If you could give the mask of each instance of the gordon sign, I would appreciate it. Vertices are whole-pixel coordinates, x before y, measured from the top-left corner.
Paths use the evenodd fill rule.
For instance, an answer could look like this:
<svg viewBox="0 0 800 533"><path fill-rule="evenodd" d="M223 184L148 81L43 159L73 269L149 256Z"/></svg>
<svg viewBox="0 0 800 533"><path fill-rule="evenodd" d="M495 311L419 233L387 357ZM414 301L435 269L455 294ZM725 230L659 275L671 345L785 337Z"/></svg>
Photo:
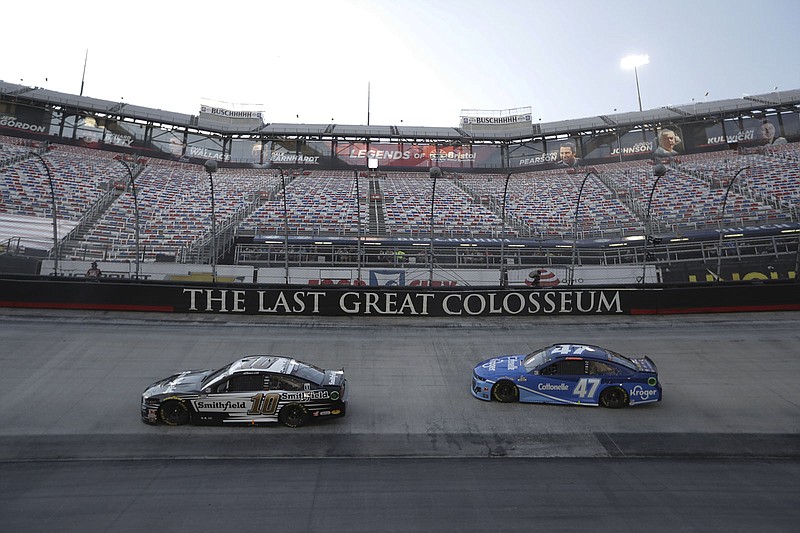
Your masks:
<svg viewBox="0 0 800 533"><path fill-rule="evenodd" d="M282 290L182 288L182 296L187 312L280 315L309 315L340 316L353 315L376 316L485 316L575 314L624 314L630 311L624 300L625 290L512 290L455 292L423 291L304 290L286 289Z"/></svg>

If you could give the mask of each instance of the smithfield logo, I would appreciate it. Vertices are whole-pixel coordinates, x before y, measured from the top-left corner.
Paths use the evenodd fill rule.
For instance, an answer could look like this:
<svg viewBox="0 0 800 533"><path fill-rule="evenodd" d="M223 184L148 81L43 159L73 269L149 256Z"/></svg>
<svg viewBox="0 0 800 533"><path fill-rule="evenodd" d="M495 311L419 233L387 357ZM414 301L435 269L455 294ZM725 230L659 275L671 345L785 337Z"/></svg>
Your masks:
<svg viewBox="0 0 800 533"><path fill-rule="evenodd" d="M219 411L226 412L230 410L239 410L247 408L245 402L219 401L198 401L194 403L198 410Z"/></svg>
<svg viewBox="0 0 800 533"><path fill-rule="evenodd" d="M306 401L324 399L328 399L330 396L329 391L324 390L320 391L314 391L292 392L280 393L280 400L293 401Z"/></svg>

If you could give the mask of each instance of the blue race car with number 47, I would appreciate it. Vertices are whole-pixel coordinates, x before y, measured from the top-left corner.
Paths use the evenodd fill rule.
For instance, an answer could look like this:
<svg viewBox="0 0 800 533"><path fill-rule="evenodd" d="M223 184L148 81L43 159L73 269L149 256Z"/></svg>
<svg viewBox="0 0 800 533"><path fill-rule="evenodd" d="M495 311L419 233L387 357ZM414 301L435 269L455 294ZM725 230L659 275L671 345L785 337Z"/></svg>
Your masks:
<svg viewBox="0 0 800 533"><path fill-rule="evenodd" d="M471 393L477 398L488 401L541 403L602 406L612 408L662 401L662 389L658 378L656 364L648 357L626 357L607 349L596 346L577 344L555 344L526 355L510 355L497 357L480 362L473 370Z"/></svg>

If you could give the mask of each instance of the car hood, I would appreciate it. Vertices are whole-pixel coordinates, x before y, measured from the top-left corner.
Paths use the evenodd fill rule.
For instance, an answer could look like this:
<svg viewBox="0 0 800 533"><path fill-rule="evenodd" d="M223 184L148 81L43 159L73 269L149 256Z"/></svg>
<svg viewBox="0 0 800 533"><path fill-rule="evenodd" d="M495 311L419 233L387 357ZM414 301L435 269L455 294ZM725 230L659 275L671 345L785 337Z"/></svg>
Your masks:
<svg viewBox="0 0 800 533"><path fill-rule="evenodd" d="M182 372L156 382L149 386L144 393L145 396L151 396L161 394L168 394L191 393L199 391L203 380L210 372L209 370L191 370Z"/></svg>
<svg viewBox="0 0 800 533"><path fill-rule="evenodd" d="M524 355L506 355L485 360L478 364L474 369L475 373L481 377L488 378L525 372L525 369L523 365Z"/></svg>

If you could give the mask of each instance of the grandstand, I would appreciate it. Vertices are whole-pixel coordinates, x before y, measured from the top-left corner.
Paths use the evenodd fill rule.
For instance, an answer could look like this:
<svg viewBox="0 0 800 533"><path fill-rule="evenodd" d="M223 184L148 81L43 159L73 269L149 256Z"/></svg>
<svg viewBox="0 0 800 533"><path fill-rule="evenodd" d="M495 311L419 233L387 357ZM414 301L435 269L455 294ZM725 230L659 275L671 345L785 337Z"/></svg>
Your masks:
<svg viewBox="0 0 800 533"><path fill-rule="evenodd" d="M700 138L677 157L662 159L626 147L622 137L634 137L639 148L655 126L648 121L662 110L626 115L625 134L620 133L622 117L606 117L602 128L590 120L538 126L529 132L502 132L433 128L404 131L397 127L325 127L312 136L308 126L266 125L259 131L235 131L235 124L204 132L197 130L195 118L132 108L129 115L117 105L112 121L100 102L2 83L0 154L0 237L5 253L59 256L63 260L218 262L253 264L275 263L289 252L289 241L314 246L316 242L344 239L340 252L320 248L307 256L326 262L347 262L355 243L388 244L393 263L400 253L422 264L431 256L410 247L436 241L441 248L491 242L494 249L481 255L480 264L498 269L497 246L536 249L529 262L551 262L569 245L575 262L575 250L640 244L696 234L713 241L721 228L774 228L773 233L800 226L800 94L782 95L779 105L763 98L734 103L721 102L695 115L679 114L684 135ZM744 124L767 117L779 120L787 143L768 147L758 141L712 145L695 133L704 125ZM552 154L565 139L582 140L583 166L577 169L560 167ZM76 116L103 116L109 141L82 138ZM441 253L456 265L475 264L475 250L456 249ZM56 112L52 106L59 97L77 105L74 116ZM360 154L388 158L379 169L367 168ZM624 262L622 251L605 249L601 262ZM613 122L617 146L598 149ZM181 150L159 138L169 123L170 139L184 139ZM208 155L219 160L219 170L212 175L203 165ZM237 145L247 142L249 161L236 161ZM434 165L444 170L442 178L433 180L429 171ZM58 219L58 243L54 243L51 220ZM654 164L665 164L666 174L654 173ZM510 250L502 262L519 255L519 250ZM637 248L631 260L644 260ZM542 157L520 156L538 150ZM374 146L392 146L394 150L375 150ZM148 122L140 137L142 117Z"/></svg>

